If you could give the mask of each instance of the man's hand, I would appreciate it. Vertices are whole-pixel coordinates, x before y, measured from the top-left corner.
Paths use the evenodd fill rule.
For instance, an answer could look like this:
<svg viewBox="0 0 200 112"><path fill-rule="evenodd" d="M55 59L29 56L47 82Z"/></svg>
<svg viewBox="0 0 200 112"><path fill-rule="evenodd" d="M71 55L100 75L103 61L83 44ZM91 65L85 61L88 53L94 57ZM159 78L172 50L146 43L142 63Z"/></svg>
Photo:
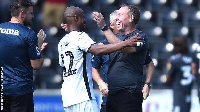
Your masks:
<svg viewBox="0 0 200 112"><path fill-rule="evenodd" d="M92 16L93 14L93 19L97 24L100 28L101 29L106 25L105 22L104 18L102 14L98 12L93 12Z"/></svg>
<svg viewBox="0 0 200 112"><path fill-rule="evenodd" d="M46 37L46 35L44 31L43 30L42 28L38 33L37 35L38 39L38 45L41 51L45 48L48 43L44 43L44 41Z"/></svg>
<svg viewBox="0 0 200 112"><path fill-rule="evenodd" d="M127 40L126 41L128 46L131 47L142 46L144 43L144 39L141 37L139 37L139 33L136 34L136 35Z"/></svg>
<svg viewBox="0 0 200 112"><path fill-rule="evenodd" d="M48 44L49 43L44 42L41 47L40 50L43 51L46 47Z"/></svg>
<svg viewBox="0 0 200 112"><path fill-rule="evenodd" d="M146 100L149 95L150 90L149 86L145 84L142 91L143 95L143 99Z"/></svg>
<svg viewBox="0 0 200 112"><path fill-rule="evenodd" d="M97 85L99 85L99 89L101 93L103 96L107 96L108 94L108 84L102 81L102 82Z"/></svg>
<svg viewBox="0 0 200 112"><path fill-rule="evenodd" d="M61 28L65 30L67 33L69 30L68 25L63 23L61 24Z"/></svg>

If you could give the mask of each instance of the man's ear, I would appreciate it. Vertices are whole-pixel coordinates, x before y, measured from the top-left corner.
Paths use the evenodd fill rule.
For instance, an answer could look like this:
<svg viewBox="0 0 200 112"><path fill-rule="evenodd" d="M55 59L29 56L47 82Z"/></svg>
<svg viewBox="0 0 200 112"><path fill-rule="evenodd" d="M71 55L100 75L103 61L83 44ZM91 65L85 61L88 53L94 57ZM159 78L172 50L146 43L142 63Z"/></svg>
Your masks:
<svg viewBox="0 0 200 112"><path fill-rule="evenodd" d="M134 20L134 16L132 14L130 17L130 22L133 22Z"/></svg>
<svg viewBox="0 0 200 112"><path fill-rule="evenodd" d="M19 16L22 20L25 18L24 11L20 11Z"/></svg>
<svg viewBox="0 0 200 112"><path fill-rule="evenodd" d="M74 19L77 23L78 21L78 17L76 16L75 15Z"/></svg>
<svg viewBox="0 0 200 112"><path fill-rule="evenodd" d="M114 29L114 24L110 23L110 28Z"/></svg>

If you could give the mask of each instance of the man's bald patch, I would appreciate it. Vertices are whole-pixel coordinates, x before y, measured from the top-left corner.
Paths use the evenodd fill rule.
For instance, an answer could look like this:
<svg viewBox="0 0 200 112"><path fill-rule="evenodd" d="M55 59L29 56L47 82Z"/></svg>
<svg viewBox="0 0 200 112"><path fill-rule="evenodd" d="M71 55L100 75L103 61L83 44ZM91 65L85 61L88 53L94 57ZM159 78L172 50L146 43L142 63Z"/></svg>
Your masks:
<svg viewBox="0 0 200 112"><path fill-rule="evenodd" d="M73 17L77 16L77 17L82 15L83 14L83 10L81 8L73 6L69 6L71 7L67 7L65 10L64 15L64 19L65 23L69 24L71 22L72 18L70 17Z"/></svg>
<svg viewBox="0 0 200 112"><path fill-rule="evenodd" d="M67 7L64 13L64 16L68 17L69 16L78 16L83 13L83 10L81 8L73 6L69 6L71 7Z"/></svg>

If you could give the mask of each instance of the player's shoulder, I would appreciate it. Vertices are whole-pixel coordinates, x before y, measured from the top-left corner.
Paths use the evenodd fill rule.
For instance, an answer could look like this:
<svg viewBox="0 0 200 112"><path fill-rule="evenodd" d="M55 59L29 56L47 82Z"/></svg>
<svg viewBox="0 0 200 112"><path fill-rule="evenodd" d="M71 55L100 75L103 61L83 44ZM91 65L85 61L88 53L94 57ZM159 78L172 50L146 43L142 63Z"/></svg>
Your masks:
<svg viewBox="0 0 200 112"><path fill-rule="evenodd" d="M64 45L65 42L66 44L68 37L69 39L69 34L66 34L65 36L61 38L58 44L58 46L63 45Z"/></svg>
<svg viewBox="0 0 200 112"><path fill-rule="evenodd" d="M30 37L36 37L36 36L35 32L31 29L19 23L18 23L4 22L6 23L1 23L0 26L1 30L6 33L10 34L11 33L12 35L12 31L14 35L19 35L17 36L21 35L20 36L25 38Z"/></svg>
<svg viewBox="0 0 200 112"><path fill-rule="evenodd" d="M184 54L182 57L182 61L186 63L192 63L192 59L193 61L192 57L193 59L192 53L186 53L188 54Z"/></svg>
<svg viewBox="0 0 200 112"><path fill-rule="evenodd" d="M175 54L170 57L171 60L173 61L181 58L181 54L179 53L177 54Z"/></svg>
<svg viewBox="0 0 200 112"><path fill-rule="evenodd" d="M146 33L140 30L136 29L136 33L139 33L139 37L144 37L148 38L146 34L144 34Z"/></svg>
<svg viewBox="0 0 200 112"><path fill-rule="evenodd" d="M8 22L3 22L5 23L0 23L0 27L4 26L8 24Z"/></svg>
<svg viewBox="0 0 200 112"><path fill-rule="evenodd" d="M85 32L75 31L71 31L70 33L65 36L68 37L72 37L76 39L82 39L84 37L89 37L89 35Z"/></svg>
<svg viewBox="0 0 200 112"><path fill-rule="evenodd" d="M67 34L69 35L78 35L76 36L83 35L87 35L87 33L82 31L72 31Z"/></svg>
<svg viewBox="0 0 200 112"><path fill-rule="evenodd" d="M80 32L78 33L79 37L79 38L88 37L90 36L85 32Z"/></svg>

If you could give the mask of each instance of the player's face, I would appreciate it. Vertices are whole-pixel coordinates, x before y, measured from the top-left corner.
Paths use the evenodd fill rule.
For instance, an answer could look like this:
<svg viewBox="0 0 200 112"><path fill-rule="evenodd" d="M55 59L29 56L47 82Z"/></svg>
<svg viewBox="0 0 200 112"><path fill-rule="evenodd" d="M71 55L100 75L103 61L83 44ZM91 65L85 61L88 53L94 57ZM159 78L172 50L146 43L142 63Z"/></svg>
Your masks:
<svg viewBox="0 0 200 112"><path fill-rule="evenodd" d="M116 22L117 26L117 29L120 31L124 31L127 25L130 24L130 20L129 22L130 18L129 13L128 15L129 10L127 6L123 7L121 7L117 12Z"/></svg>
<svg viewBox="0 0 200 112"><path fill-rule="evenodd" d="M31 7L33 6L29 7L27 13L24 14L25 18L24 17L24 21L23 21L25 26L30 26L32 24L32 20L34 17L33 11L33 7Z"/></svg>
<svg viewBox="0 0 200 112"><path fill-rule="evenodd" d="M116 21L110 23L110 28L112 28L114 33L117 34L115 33L119 33L119 30L117 29L118 25L117 26Z"/></svg>

